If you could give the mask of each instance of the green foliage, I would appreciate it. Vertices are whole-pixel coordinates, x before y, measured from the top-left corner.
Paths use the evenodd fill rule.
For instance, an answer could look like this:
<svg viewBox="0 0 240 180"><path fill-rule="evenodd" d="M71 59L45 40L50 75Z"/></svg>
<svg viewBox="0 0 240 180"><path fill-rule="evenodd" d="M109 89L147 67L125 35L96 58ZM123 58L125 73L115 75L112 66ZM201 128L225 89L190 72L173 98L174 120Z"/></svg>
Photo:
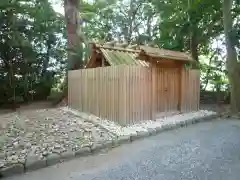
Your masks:
<svg viewBox="0 0 240 180"><path fill-rule="evenodd" d="M206 53L209 44L211 39L221 34L223 30L221 14L221 2L218 0L214 0L210 1L206 0L194 1L182 0L164 1L162 0L158 1L153 0L154 3L158 9L158 10L162 12L161 15L160 31L161 35L159 41L162 47L175 50L186 51L190 49L189 44L190 33L193 32L197 35L197 41L199 45L198 49L204 53Z"/></svg>
<svg viewBox="0 0 240 180"><path fill-rule="evenodd" d="M173 0L169 1L163 0L107 0L81 1L79 11L82 21L80 27L85 40L79 39L80 42L78 46L72 49L67 49L67 38L65 20L63 15L56 13L48 0L1 0L0 7L0 105L9 102L19 102L33 100L54 99L60 96L60 92L64 89L65 85L63 80L66 73L67 65L66 60L70 57L74 58L68 61L69 69L75 66L82 67L86 64L91 53L90 41L110 41L114 40L136 44L149 44L154 43L161 47L174 50L191 52L195 49L200 61L201 77L202 83L201 87L205 90L208 86L215 90L218 88L225 90L228 83L226 79L224 43L221 43L220 47L213 46L217 39L222 36L223 32L222 13L222 0ZM236 0L232 9L232 15L234 18L234 26L231 32L231 37L236 47L240 60L240 27L239 18L240 6L238 0Z"/></svg>
<svg viewBox="0 0 240 180"><path fill-rule="evenodd" d="M139 42L150 41L151 37L157 30L155 26L157 26L158 13L155 12L155 9L150 2L143 0L134 0L130 1L116 0L109 1L104 0L100 1L96 1L95 3L87 3L85 2L80 10L82 14L87 14L91 16L85 16L85 22L83 26L83 29L87 37L92 40L103 41L110 41L114 40L131 42L132 43Z"/></svg>
<svg viewBox="0 0 240 180"><path fill-rule="evenodd" d="M37 1L37 0L32 1L24 0L2 0L0 4L0 38L1 42L0 47L0 82L1 80L0 89L0 100L0 104L12 103L14 102L19 103L24 101L40 99L46 99L50 93L54 80L54 76L62 71L65 67L65 60L66 54L65 49L66 45L64 39L65 35L64 30L64 18L53 10L50 3L46 0Z"/></svg>
<svg viewBox="0 0 240 180"><path fill-rule="evenodd" d="M126 41L140 44L153 42L159 46L168 49L180 51L186 51L191 52L192 48L190 42L191 36L195 36L195 42L194 47L198 53L197 56L201 56L208 60L204 62L200 57L200 62L202 86L204 89L211 87L214 91L220 85L222 89L227 89L228 82L226 77L225 62L225 53L223 50L225 45L221 39L221 47L217 47L213 46L217 39L223 34L222 11L222 1L216 0L200 0L196 1L192 0L173 0L169 1L161 0L153 0L149 1L139 0L130 0L126 1L118 0L112 1L108 5L108 1L104 0L93 3L85 3L86 8L82 8L81 12L90 15L85 17L84 32L89 39L94 39L98 41L110 41L114 40L121 41ZM232 33L232 37L239 51L239 33L239 23L239 4L235 3L232 11L236 22ZM211 63L209 60L214 53L215 54ZM135 12L133 17L133 12Z"/></svg>

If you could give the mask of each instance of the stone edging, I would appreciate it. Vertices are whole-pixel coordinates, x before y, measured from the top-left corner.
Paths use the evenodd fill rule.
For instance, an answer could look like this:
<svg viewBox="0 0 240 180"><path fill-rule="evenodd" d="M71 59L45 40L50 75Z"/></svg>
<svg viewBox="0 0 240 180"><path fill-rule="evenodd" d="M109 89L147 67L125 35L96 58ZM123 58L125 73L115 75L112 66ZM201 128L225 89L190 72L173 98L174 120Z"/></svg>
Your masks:
<svg viewBox="0 0 240 180"><path fill-rule="evenodd" d="M155 135L164 131L175 129L200 122L205 121L216 119L219 116L216 114L198 118L189 119L185 121L180 122L180 121L175 124L164 124L163 126L155 128L148 128L147 131L142 131L138 132L135 134L127 136L121 136L117 137L112 140L104 142L101 144L94 144L93 146L89 147L85 147L75 152L71 151L68 151L61 154L50 154L47 158L39 160L35 157L32 158L25 162L25 165L21 164L14 164L8 167L0 169L0 178L2 177L6 177L18 174L43 168L70 160L74 158L75 157L81 157L91 155L99 152L104 149L109 149L114 148L123 144L127 143L150 136ZM108 130L105 127L104 130ZM95 124L98 125L100 124Z"/></svg>

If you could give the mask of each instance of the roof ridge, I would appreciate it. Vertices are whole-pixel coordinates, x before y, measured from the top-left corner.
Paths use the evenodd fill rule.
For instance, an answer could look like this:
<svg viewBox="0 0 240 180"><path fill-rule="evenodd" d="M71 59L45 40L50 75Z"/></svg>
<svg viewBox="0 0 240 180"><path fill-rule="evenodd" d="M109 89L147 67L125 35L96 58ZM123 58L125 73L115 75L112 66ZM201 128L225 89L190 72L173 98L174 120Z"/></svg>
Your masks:
<svg viewBox="0 0 240 180"><path fill-rule="evenodd" d="M112 51L116 51L132 53L141 53L141 52L147 55L162 58L168 58L178 60L183 60L192 61L193 59L191 55L191 54L184 52L171 50L158 47L154 46L146 45L139 45L137 44L133 45L126 43L118 43L115 41L111 41L113 42L101 43L93 43L93 44L96 48L109 50Z"/></svg>
<svg viewBox="0 0 240 180"><path fill-rule="evenodd" d="M139 50L128 48L115 47L107 46L98 45L95 47L102 49L100 48L104 49L119 51L127 52L138 53L141 51Z"/></svg>

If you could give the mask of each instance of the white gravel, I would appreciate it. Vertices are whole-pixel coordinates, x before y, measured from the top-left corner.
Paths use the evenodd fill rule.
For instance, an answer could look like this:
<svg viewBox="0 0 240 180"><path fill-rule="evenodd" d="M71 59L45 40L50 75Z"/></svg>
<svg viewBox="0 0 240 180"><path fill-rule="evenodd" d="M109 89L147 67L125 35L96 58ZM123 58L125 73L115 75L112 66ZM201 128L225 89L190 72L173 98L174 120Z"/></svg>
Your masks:
<svg viewBox="0 0 240 180"><path fill-rule="evenodd" d="M93 121L94 123L101 124L104 128L117 135L118 136L126 136L136 134L137 132L144 131L148 131L149 128L154 129L161 127L164 125L169 124L169 125L174 124L181 122L185 122L188 120L196 118L204 117L216 114L216 112L204 110L200 110L196 112L192 112L180 114L175 115L156 119L156 121L149 120L145 121L132 125L124 127L120 126L120 125L108 120L104 119L100 119L100 118L93 115L89 115L85 113L80 112L76 110L71 109L68 107L65 107L61 108L65 111L68 111L74 114L82 117L89 120Z"/></svg>
<svg viewBox="0 0 240 180"><path fill-rule="evenodd" d="M36 156L40 159L44 159L48 155L53 153L60 154L70 150L75 152L85 146L90 146L93 144L111 139L107 131L98 126L75 115L69 112L64 111L59 108L53 108L55 109L31 110L25 111L18 113L13 113L2 115L0 117L0 168L16 163L24 164L28 156Z"/></svg>

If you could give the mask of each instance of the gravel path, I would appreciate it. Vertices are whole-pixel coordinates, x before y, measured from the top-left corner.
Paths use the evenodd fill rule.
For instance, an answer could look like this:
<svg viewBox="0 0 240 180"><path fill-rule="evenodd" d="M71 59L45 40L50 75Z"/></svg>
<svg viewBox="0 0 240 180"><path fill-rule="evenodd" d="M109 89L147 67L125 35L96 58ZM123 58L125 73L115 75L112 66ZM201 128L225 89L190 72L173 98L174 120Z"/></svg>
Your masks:
<svg viewBox="0 0 240 180"><path fill-rule="evenodd" d="M240 173L240 121L236 120L215 120L215 121L203 123L172 131L164 132L155 136L116 148L106 154L101 154L89 157L85 157L61 164L19 176L10 178L12 180L40 180L44 179L49 180L104 180L162 180L160 179L169 180L219 180L238 180Z"/></svg>

